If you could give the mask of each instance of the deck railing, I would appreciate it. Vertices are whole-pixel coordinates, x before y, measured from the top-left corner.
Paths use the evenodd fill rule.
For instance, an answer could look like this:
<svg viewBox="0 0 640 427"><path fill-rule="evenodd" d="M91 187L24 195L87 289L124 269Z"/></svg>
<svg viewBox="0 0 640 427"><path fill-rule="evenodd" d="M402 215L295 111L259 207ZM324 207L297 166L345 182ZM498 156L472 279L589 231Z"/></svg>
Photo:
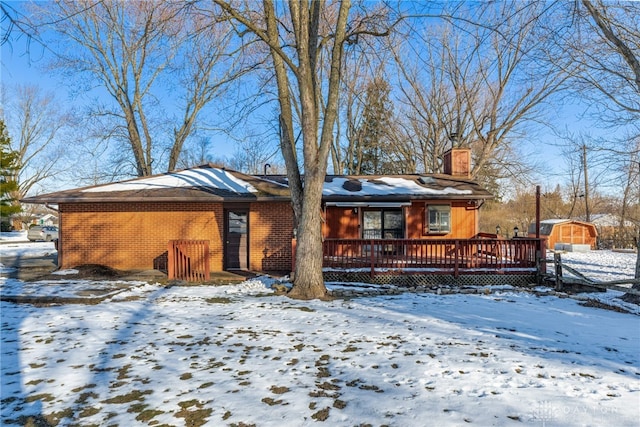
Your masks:
<svg viewBox="0 0 640 427"><path fill-rule="evenodd" d="M452 274L456 277L460 274L470 274L482 272L520 273L524 271L534 271L538 268L539 260L545 257L542 239L531 238L501 239L495 238L480 238L474 239L326 239L323 244L324 267L342 269L369 268L372 274L383 269L392 269L407 272L421 272L441 274Z"/></svg>
<svg viewBox="0 0 640 427"><path fill-rule="evenodd" d="M190 282L204 282L210 280L209 240L174 240L169 242L168 247L168 279L175 279L184 280Z"/></svg>

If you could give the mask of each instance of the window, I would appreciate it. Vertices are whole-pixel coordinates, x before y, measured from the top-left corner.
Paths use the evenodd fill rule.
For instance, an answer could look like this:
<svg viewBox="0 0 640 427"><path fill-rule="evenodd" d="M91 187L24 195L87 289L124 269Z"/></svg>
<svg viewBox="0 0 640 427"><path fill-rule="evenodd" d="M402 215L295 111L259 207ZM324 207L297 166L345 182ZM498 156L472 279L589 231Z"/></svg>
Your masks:
<svg viewBox="0 0 640 427"><path fill-rule="evenodd" d="M377 239L404 238L403 219L402 209L383 209L381 210L365 210L363 213L363 233L362 237L365 239Z"/></svg>
<svg viewBox="0 0 640 427"><path fill-rule="evenodd" d="M450 205L428 205L426 212L426 221L425 234L445 234L451 232L450 218L451 220L451 209Z"/></svg>

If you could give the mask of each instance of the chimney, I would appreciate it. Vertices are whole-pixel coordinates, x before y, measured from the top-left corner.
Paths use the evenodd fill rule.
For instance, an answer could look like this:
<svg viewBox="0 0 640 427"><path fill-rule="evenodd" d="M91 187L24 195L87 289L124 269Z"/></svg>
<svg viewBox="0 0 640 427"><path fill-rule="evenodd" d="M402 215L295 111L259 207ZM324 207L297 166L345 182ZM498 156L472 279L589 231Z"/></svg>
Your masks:
<svg viewBox="0 0 640 427"><path fill-rule="evenodd" d="M466 178L470 178L471 174L471 150L467 148L453 148L444 153L444 173L452 176Z"/></svg>

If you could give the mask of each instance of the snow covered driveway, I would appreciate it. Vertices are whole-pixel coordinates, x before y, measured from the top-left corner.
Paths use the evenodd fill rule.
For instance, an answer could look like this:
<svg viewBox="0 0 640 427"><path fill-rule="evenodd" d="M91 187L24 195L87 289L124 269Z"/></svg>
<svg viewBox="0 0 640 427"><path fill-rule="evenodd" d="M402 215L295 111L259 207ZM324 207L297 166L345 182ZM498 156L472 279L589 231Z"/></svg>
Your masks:
<svg viewBox="0 0 640 427"><path fill-rule="evenodd" d="M640 418L640 316L581 306L577 300L505 290L487 295L461 295L407 294L328 302L292 300L271 294L264 281L254 279L239 286L163 287L143 283L98 305L70 305L39 307L2 303L2 423L24 423L29 417L63 425L214 425L298 426L311 425L351 426L364 424L402 426L489 425L637 426Z"/></svg>

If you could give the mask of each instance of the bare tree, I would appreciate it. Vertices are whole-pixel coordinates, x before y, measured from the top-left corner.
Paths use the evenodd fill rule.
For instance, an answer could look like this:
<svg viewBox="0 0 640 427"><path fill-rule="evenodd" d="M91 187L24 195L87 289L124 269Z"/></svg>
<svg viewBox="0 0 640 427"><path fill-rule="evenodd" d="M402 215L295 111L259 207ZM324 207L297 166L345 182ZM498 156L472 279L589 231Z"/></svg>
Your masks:
<svg viewBox="0 0 640 427"><path fill-rule="evenodd" d="M523 162L515 162L508 155L514 151L513 144L528 134L528 125L543 121L545 104L562 86L566 77L565 70L547 68L543 70L537 64L538 57L545 48L545 40L538 31L538 24L546 13L544 3L490 2L458 9L450 22L426 31L420 30L403 45L395 47L395 57L398 65L404 115L407 119L404 124L408 138L417 142L416 150L422 161L422 168L428 172L441 172L441 155L450 145L472 147L474 164L471 177L482 180L488 172L502 174L491 179L521 175L526 168Z"/></svg>
<svg viewBox="0 0 640 427"><path fill-rule="evenodd" d="M357 34L370 33L382 33L386 30L384 16L379 14L375 20L369 14L356 12L353 20L348 20L352 3L348 0L331 2L317 1L311 2L292 0L288 2L274 2L270 0L263 0L261 12L252 12L254 4L244 4L244 8L223 0L213 0L218 6L244 30L268 47L277 86L281 128L280 147L285 162L298 234L294 286L290 293L293 298L323 298L327 294L322 275L321 199L329 154L331 150L338 111L338 101L345 43ZM294 127L296 123L301 132L302 159L298 160ZM300 108L297 124L294 116L296 100ZM304 171L304 186L302 180L302 171Z"/></svg>
<svg viewBox="0 0 640 427"><path fill-rule="evenodd" d="M106 91L114 103L94 103L91 113L109 127L104 134L127 142L137 176L151 175L164 153L169 153L166 162L168 171L175 168L184 143L196 128L199 115L205 106L220 94L225 84L240 72L232 56L227 55L229 36L228 26L203 19L182 3L150 1L146 2L124 2L115 0L85 1L58 0L37 10L44 29L52 28L57 37L49 41L50 46L56 45L57 59L54 65L69 76L89 77L76 80L84 90Z"/></svg>
<svg viewBox="0 0 640 427"><path fill-rule="evenodd" d="M6 121L12 135L11 148L17 155L17 164L20 166L14 179L20 183L17 196L18 200L24 197L38 185L63 173L65 169L61 160L65 152L61 140L65 132L73 126L73 119L70 113L64 112L64 108L51 92L45 93L39 86L29 85L24 85L6 89L10 93L2 95L7 101L5 115ZM69 134L65 142L70 143Z"/></svg>
<svg viewBox="0 0 640 427"><path fill-rule="evenodd" d="M230 167L245 173L258 175L279 173L280 169L277 163L276 156L280 150L275 144L271 144L265 141L263 133L253 133L248 135L236 142L236 149L232 156L228 161Z"/></svg>
<svg viewBox="0 0 640 427"><path fill-rule="evenodd" d="M640 200L630 195L636 194L639 170L638 166L635 162L639 153L640 128L637 124L640 120L640 4L633 2L610 2L583 0L568 12L573 24L569 30L558 35L559 41L572 61L581 66L572 76L578 94L584 96L594 104L598 123L611 129L619 131L623 129L622 136L614 136L600 146L601 151L613 159L612 165L617 163L623 179L624 197L623 217L635 206L640 205ZM640 233L636 238L638 253L635 276L640 279ZM625 299L639 302L640 298L626 294ZM640 288L640 284L633 287Z"/></svg>

